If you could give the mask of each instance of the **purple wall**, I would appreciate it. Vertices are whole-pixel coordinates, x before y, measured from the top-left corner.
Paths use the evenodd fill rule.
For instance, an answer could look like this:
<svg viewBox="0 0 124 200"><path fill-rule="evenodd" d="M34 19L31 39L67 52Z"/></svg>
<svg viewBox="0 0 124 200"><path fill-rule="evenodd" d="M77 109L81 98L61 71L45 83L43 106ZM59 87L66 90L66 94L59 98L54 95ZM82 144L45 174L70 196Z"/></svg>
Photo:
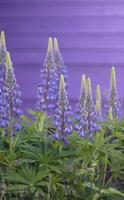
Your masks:
<svg viewBox="0 0 124 200"><path fill-rule="evenodd" d="M60 46L65 62L68 67L69 75L69 95L73 102L75 101L79 94L80 80L82 73L86 73L87 76L91 76L94 88L97 83L100 83L104 94L109 86L109 75L111 66L115 65L117 72L117 81L119 88L119 93L122 98L124 97L123 87L124 83L124 7L124 0L0 0L0 30L4 30L6 34L8 51L10 50L18 81L21 88L25 105L34 105L36 95L37 85L39 81L39 74L44 58L47 45L47 40L49 36L54 36L58 37Z"/></svg>

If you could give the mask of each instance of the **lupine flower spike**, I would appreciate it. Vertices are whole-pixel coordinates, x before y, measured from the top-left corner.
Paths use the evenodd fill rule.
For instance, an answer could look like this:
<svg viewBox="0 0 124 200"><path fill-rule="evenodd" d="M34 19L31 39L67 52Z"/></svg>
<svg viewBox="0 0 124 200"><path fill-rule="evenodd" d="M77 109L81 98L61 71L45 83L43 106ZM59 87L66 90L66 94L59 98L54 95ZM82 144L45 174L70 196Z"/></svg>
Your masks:
<svg viewBox="0 0 124 200"><path fill-rule="evenodd" d="M60 75L63 74L64 76L64 78L66 86L67 86L67 69L64 62L59 49L58 42L57 38L54 38L54 58L57 69L57 74L59 79L60 77Z"/></svg>
<svg viewBox="0 0 124 200"><path fill-rule="evenodd" d="M59 98L58 103L58 105L56 111L55 118L54 122L55 122L56 131L55 135L55 139L63 141L66 143L68 143L68 141L66 137L68 135L72 133L72 123L73 123L72 119L72 115L71 110L67 96L65 86L64 77L62 74L60 77Z"/></svg>
<svg viewBox="0 0 124 200"><path fill-rule="evenodd" d="M111 106L112 109L113 119L118 119L119 115L120 103L118 97L116 84L116 80L115 69L116 68L112 67L111 72L110 88L109 99L109 106L108 110L109 110Z"/></svg>
<svg viewBox="0 0 124 200"><path fill-rule="evenodd" d="M86 78L84 74L82 75L81 84L81 89L80 94L79 101L76 106L75 122L75 123L74 127L76 131L79 131L79 135L84 136L83 127L82 119L82 115L84 107L84 105L86 97L87 89Z"/></svg>
<svg viewBox="0 0 124 200"><path fill-rule="evenodd" d="M41 70L41 83L38 87L38 99L36 105L36 110L38 111L45 112L50 114L54 112L56 106L57 92L58 91L57 80L56 67L54 62L53 51L52 39L50 38L49 37L48 44L48 48L46 58L42 69Z"/></svg>
<svg viewBox="0 0 124 200"><path fill-rule="evenodd" d="M97 85L96 88L96 109L98 120L100 120L102 116L101 110L102 106L101 94L100 85Z"/></svg>
<svg viewBox="0 0 124 200"><path fill-rule="evenodd" d="M15 75L13 69L11 60L9 52L7 52L6 55L6 70L5 81L2 88L2 92L0 98L0 126L1 128L5 128L6 132L6 134L10 134L13 135L17 132L16 131L20 130L21 126L20 125L20 117L22 113L21 106L22 102L21 97L21 93L19 89L19 87L16 81Z"/></svg>
<svg viewBox="0 0 124 200"><path fill-rule="evenodd" d="M89 77L87 80L87 92L86 99L84 105L84 109L82 115L83 131L84 129L84 136L88 138L92 138L93 133L99 130L99 126L97 124L97 119L96 108L93 101L92 95L91 82L90 78Z"/></svg>

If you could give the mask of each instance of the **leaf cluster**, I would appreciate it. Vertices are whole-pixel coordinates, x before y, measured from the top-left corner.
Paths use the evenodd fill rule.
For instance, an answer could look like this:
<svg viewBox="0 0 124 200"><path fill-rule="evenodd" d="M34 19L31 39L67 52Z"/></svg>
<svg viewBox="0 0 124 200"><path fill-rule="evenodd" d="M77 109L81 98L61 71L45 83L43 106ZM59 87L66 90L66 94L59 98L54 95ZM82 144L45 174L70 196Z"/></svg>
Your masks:
<svg viewBox="0 0 124 200"><path fill-rule="evenodd" d="M51 119L47 116L41 113L30 111L31 117L22 116L22 130L14 137L10 137L4 136L4 130L1 129L0 140L0 199L3 200L54 200L124 200L124 125L124 121L120 122L111 122L102 123L100 132L94 134L92 140L79 137L77 131L68 136L69 144L67 145L59 141L55 141L53 138L54 130L56 130L52 126Z"/></svg>

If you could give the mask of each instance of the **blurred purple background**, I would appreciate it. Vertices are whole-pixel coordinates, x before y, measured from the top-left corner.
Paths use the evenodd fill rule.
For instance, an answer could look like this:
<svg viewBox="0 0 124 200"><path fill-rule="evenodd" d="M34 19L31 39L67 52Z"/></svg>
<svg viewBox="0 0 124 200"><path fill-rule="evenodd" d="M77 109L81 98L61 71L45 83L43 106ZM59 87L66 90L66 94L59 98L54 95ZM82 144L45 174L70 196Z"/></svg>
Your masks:
<svg viewBox="0 0 124 200"><path fill-rule="evenodd" d="M124 96L123 88L124 84L124 0L0 0L0 30L4 30L6 34L7 47L10 51L18 82L19 82L23 97L24 107L34 107L35 103L37 88L40 78L40 69L43 63L46 54L47 42L49 36L58 38L60 48L65 62L68 68L69 80L69 89L68 91L71 102L75 102L80 93L80 83L81 75L84 73L92 78L93 90L95 95L95 87L98 82L101 86L102 92L104 96L109 88L109 83L110 67L114 65L116 67L117 75L118 92L122 100Z"/></svg>

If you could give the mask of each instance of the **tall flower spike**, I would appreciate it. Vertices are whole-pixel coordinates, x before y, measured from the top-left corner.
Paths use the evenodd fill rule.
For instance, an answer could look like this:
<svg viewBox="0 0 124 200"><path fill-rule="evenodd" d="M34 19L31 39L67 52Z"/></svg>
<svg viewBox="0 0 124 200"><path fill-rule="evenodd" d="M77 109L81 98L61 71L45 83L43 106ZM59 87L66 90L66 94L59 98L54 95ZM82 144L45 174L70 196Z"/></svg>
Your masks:
<svg viewBox="0 0 124 200"><path fill-rule="evenodd" d="M47 53L43 67L41 70L41 83L38 87L38 97L36 105L36 110L39 111L49 113L49 114L53 114L56 106L57 92L58 91L57 80L56 68L53 55L53 51L52 38L49 38L48 42L48 46Z"/></svg>
<svg viewBox="0 0 124 200"><path fill-rule="evenodd" d="M92 137L93 133L99 130L99 126L97 124L97 119L96 108L93 101L92 95L91 82L90 78L88 78L87 81L87 93L84 105L84 109L82 113L82 122L83 126L84 134L85 137L90 138Z"/></svg>
<svg viewBox="0 0 124 200"><path fill-rule="evenodd" d="M67 85L67 69L65 65L59 49L58 42L57 38L54 38L54 58L57 69L57 74L59 78L62 73L64 76L66 87Z"/></svg>
<svg viewBox="0 0 124 200"><path fill-rule="evenodd" d="M108 111L110 108L111 106L112 108L113 118L116 119L118 119L119 115L120 103L118 97L116 84L116 80L115 69L113 66L111 69L111 73L110 86L109 101L108 99L109 103L108 101L109 106Z"/></svg>
<svg viewBox="0 0 124 200"><path fill-rule="evenodd" d="M75 124L74 126L75 130L79 131L79 134L83 136L84 134L83 130L82 117L82 113L84 108L85 98L86 100L87 87L85 74L82 75L81 84L81 88L79 100L76 106L75 120Z"/></svg>
<svg viewBox="0 0 124 200"><path fill-rule="evenodd" d="M62 74L60 77L59 95L58 105L56 110L55 117L54 121L56 129L57 129L55 135L55 139L60 140L66 143L68 143L68 141L66 137L68 135L72 133L72 119L71 110L67 96L65 86L64 77Z"/></svg>
<svg viewBox="0 0 124 200"><path fill-rule="evenodd" d="M15 75L13 69L11 60L9 52L7 52L6 55L6 69L5 80L2 88L2 92L0 98L0 126L1 128L5 128L6 132L6 134L14 135L18 129L19 130L21 128L20 123L20 117L22 113L21 106L22 102L21 97L21 93L19 89L19 87L16 81Z"/></svg>
<svg viewBox="0 0 124 200"><path fill-rule="evenodd" d="M96 107L97 115L100 120L101 117L101 109L102 105L101 94L100 86L99 83L96 87Z"/></svg>

